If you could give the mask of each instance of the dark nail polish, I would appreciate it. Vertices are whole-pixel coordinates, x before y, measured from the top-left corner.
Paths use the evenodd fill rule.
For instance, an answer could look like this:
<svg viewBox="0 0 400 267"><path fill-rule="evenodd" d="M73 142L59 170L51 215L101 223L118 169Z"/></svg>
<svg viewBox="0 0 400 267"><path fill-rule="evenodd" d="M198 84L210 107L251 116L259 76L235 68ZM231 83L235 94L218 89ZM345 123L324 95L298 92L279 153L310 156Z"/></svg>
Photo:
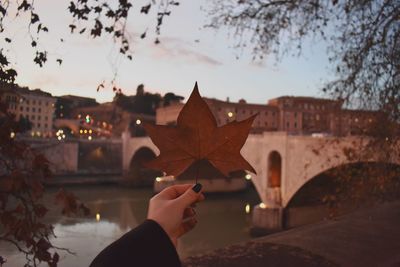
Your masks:
<svg viewBox="0 0 400 267"><path fill-rule="evenodd" d="M199 193L201 191L202 187L203 186L199 183L195 184L192 188L192 189L194 192Z"/></svg>

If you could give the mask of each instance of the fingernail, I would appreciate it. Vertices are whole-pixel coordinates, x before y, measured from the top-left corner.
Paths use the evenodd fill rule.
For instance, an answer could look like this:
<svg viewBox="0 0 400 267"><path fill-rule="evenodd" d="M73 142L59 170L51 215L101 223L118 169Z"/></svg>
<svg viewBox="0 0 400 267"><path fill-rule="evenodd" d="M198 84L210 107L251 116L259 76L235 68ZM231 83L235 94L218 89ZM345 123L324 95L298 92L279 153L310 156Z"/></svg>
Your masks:
<svg viewBox="0 0 400 267"><path fill-rule="evenodd" d="M203 186L199 183L195 184L192 188L192 189L195 193L199 193L201 191L202 187Z"/></svg>

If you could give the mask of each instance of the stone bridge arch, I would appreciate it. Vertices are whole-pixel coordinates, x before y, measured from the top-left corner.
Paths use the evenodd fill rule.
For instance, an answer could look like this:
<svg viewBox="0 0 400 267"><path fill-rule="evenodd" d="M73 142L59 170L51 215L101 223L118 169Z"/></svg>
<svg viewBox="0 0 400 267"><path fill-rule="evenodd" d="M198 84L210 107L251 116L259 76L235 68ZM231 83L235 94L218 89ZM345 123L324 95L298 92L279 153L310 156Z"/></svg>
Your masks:
<svg viewBox="0 0 400 267"><path fill-rule="evenodd" d="M391 168L396 167L400 170L400 162L386 162L375 160L371 160L369 161L347 161L342 164L334 166L331 168L323 169L317 174L311 177L302 185L298 189L288 200L285 206L288 207L299 193L307 186L311 183L315 182L316 179L320 179L319 182L323 181L324 179L329 186L333 186L332 190L336 189L335 181L338 177L336 172L332 172L339 169L348 167L356 169L361 168L368 168L368 170L374 169L377 170L381 170L382 166L384 168L389 167ZM328 177L324 175L324 174L328 174ZM353 186L355 184L349 184ZM376 173L375 171L372 173ZM330 175L335 174L332 176Z"/></svg>
<svg viewBox="0 0 400 267"><path fill-rule="evenodd" d="M282 193L282 207L286 207L289 202L302 186L318 175L331 169L344 165L353 163L364 162L378 163L381 162L379 155L365 155L356 148L366 146L369 141L365 138L356 137L336 138L315 138L308 136L291 137L288 141L287 168L286 176L284 177L285 189ZM400 164L400 157L393 157L384 163ZM353 151L354 155L349 155L348 151Z"/></svg>
<svg viewBox="0 0 400 267"><path fill-rule="evenodd" d="M123 164L123 170L124 172L128 172L130 168L131 162L134 156L141 148L145 147L155 154L156 155L160 154L158 149L153 143L149 137L139 137L131 138L130 133L128 132L124 132L122 136L122 142Z"/></svg>

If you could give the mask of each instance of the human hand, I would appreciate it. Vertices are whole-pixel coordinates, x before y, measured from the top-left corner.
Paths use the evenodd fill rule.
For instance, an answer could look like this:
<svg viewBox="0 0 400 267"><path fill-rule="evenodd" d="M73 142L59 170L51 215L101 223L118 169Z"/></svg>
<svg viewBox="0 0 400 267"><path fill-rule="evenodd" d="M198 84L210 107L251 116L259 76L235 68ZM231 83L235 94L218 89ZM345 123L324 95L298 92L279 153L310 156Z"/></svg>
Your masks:
<svg viewBox="0 0 400 267"><path fill-rule="evenodd" d="M190 206L195 203L204 200L204 196L201 192L202 187L201 184L192 185L190 184L185 184L181 185L176 185L168 187L150 199L148 214L147 218L156 221L164 230L168 235L176 248L178 238L194 228L197 222L194 209Z"/></svg>

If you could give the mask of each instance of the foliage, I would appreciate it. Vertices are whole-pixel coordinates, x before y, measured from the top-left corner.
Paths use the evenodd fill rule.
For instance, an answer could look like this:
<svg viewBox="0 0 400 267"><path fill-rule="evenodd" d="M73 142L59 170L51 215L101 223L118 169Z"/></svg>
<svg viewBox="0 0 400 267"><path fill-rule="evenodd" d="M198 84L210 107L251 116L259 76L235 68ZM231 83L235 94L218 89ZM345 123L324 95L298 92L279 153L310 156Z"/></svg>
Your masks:
<svg viewBox="0 0 400 267"><path fill-rule="evenodd" d="M146 92L143 95L127 96L121 92L118 92L115 97L114 100L118 106L125 110L129 112L142 114L155 115L155 111L159 104L161 100L161 96L158 94L154 94Z"/></svg>
<svg viewBox="0 0 400 267"><path fill-rule="evenodd" d="M100 0L71 0L69 4L68 11L71 16L71 23L65 26L69 28L71 34L84 35L94 39L103 36L108 36L116 46L118 52L130 60L132 60L132 34L127 31L127 26L129 14L131 10L136 9L140 14L147 15L153 6L157 9L155 30L156 36L154 43L160 43L158 36L161 32L161 27L166 17L171 15L171 8L180 4L172 0L163 0L151 1L147 4L134 8L132 1L124 0L116 0L112 1ZM26 27L28 31L30 39L30 44L34 52L33 62L42 67L46 64L51 54L40 45L40 35L49 33L52 30L51 25L46 25L42 22L41 16L36 9L35 0L25 0L16 2L4 1L0 1L0 37L3 36L4 40L12 45L13 39L8 36L4 36L4 30L14 21L13 16L17 17L26 18ZM17 76L17 70L11 67L7 53L8 50L0 49L0 81L9 83L13 83ZM61 58L55 58L56 62L61 65L64 60ZM140 38L146 38L147 30L140 35ZM104 87L104 82L97 87L99 89ZM113 86L113 90L117 92L117 87ZM60 39L59 42L63 43L65 39Z"/></svg>
<svg viewBox="0 0 400 267"><path fill-rule="evenodd" d="M25 254L27 261L26 266L36 266L40 262L46 262L51 266L56 266L59 259L59 254L55 251L62 248L55 247L50 240L54 235L53 226L49 224L44 223L43 219L48 211L44 203L40 203L44 192L43 182L51 177L51 172L49 166L49 161L42 155L23 142L15 140L14 136L9 133L11 128L16 134L20 133L21 126L14 120L14 116L7 111L7 106L0 102L0 230L0 241L4 241L12 243L21 253ZM62 210L63 214L71 214L80 211L88 212L87 208L72 195L64 190L60 190L57 194L57 200L62 206Z"/></svg>
<svg viewBox="0 0 400 267"><path fill-rule="evenodd" d="M184 97L177 95L176 95L172 92L168 92L164 95L163 100L163 107L168 106L175 102L180 102L185 99L184 98Z"/></svg>
<svg viewBox="0 0 400 267"><path fill-rule="evenodd" d="M18 121L18 126L20 133L23 133L28 131L32 129L32 122L28 119L30 118L22 117L22 115Z"/></svg>
<svg viewBox="0 0 400 267"><path fill-rule="evenodd" d="M229 177L232 172L240 170L249 170L255 173L254 169L243 157L240 153L240 151L246 140L256 115L252 116L245 120L239 122L235 121L227 124L221 127L217 127L217 122L207 104L200 96L196 83L191 95L179 114L176 127L156 125L145 123L144 127L155 145L159 148L160 152L156 159L147 163L145 166L163 171L170 175L178 176L192 165L200 161L208 161L212 165L226 177ZM206 176L203 168L197 168L196 178Z"/></svg>

